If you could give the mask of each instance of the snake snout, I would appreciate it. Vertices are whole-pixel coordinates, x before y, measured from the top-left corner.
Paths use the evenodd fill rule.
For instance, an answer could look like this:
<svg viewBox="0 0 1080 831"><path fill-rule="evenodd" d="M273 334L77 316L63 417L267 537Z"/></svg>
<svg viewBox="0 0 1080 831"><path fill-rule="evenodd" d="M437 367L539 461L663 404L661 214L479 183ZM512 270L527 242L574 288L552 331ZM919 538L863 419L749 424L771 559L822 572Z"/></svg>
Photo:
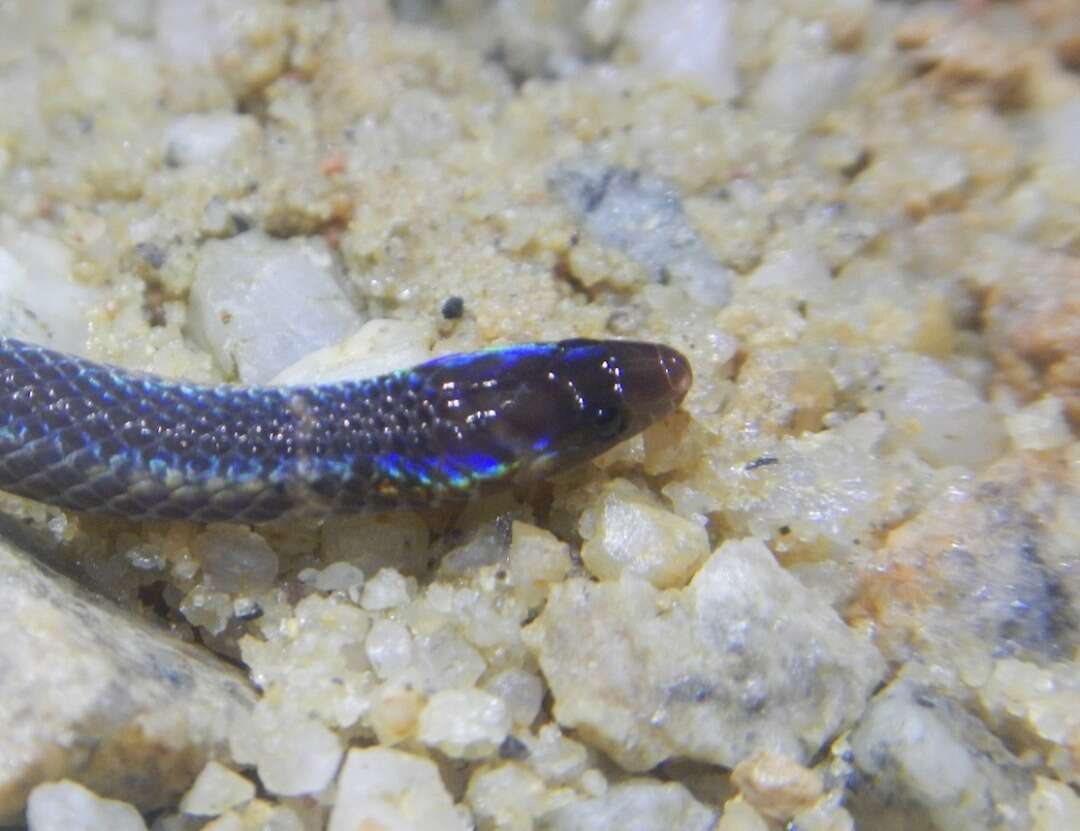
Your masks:
<svg viewBox="0 0 1080 831"><path fill-rule="evenodd" d="M676 409L685 397L692 384L693 376L691 367L686 357L676 350L661 344L629 342L615 342L611 344L611 353L618 365L624 401L637 418L647 424L659 419Z"/></svg>

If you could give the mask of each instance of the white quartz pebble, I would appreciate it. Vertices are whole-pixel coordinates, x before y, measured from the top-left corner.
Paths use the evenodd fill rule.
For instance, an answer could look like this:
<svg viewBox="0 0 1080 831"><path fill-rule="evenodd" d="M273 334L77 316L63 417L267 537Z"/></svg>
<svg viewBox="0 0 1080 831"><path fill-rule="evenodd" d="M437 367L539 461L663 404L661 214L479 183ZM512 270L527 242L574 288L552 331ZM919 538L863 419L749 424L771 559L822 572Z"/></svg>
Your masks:
<svg viewBox="0 0 1080 831"><path fill-rule="evenodd" d="M471 826L456 808L441 779L436 765L430 760L403 752L379 748L350 750L338 780L337 799L330 816L328 831L353 831L368 828L384 831L465 831Z"/></svg>
<svg viewBox="0 0 1080 831"><path fill-rule="evenodd" d="M137 810L128 803L102 798L78 783L65 780L59 782L42 784L34 788L29 797L27 807L27 826L30 831L146 831L147 826Z"/></svg>
<svg viewBox="0 0 1080 831"><path fill-rule="evenodd" d="M250 801L255 795L254 783L216 761L211 761L203 769L181 801L180 808L184 813L199 816L218 816L233 808Z"/></svg>
<svg viewBox="0 0 1080 831"><path fill-rule="evenodd" d="M268 791L285 796L298 796L317 793L330 784L337 769L342 753L341 742L337 735L316 721L301 721L283 727L271 737L267 737L260 749L257 764L260 779Z"/></svg>
<svg viewBox="0 0 1080 831"><path fill-rule="evenodd" d="M192 334L210 350L221 368L246 383L263 383L307 354L341 340L359 328L361 320L342 289L335 259L322 239L275 240L261 232L253 231L223 240L208 240L201 249L190 297Z"/></svg>
<svg viewBox="0 0 1080 831"><path fill-rule="evenodd" d="M469 759L480 759L495 752L509 732L510 716L503 700L481 690L473 688L444 690L435 694L421 713L419 723L419 737L422 742L438 749L452 758Z"/></svg>

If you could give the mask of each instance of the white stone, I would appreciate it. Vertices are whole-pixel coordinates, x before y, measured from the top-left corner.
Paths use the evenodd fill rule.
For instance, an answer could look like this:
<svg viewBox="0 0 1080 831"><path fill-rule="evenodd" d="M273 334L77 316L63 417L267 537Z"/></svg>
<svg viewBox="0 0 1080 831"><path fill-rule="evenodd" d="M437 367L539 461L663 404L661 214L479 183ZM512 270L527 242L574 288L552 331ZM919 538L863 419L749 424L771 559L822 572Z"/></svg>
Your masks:
<svg viewBox="0 0 1080 831"><path fill-rule="evenodd" d="M1061 660L1074 649L1069 627L1061 628L1062 616L1068 617L1075 579L1080 497L1053 460L1030 453L1010 453L979 477L955 477L916 514L891 529L885 541L863 568L862 596L874 598L875 639L888 658L903 661L912 643L918 645L919 663L934 672L933 683L968 702L977 688L982 713L1006 706L1009 736L1022 736L1024 722L1038 712L1052 719L1069 709L1068 696L1080 694L1080 672L1058 674L1059 667L1077 666ZM1080 696L1071 704L1080 730ZM1073 754L1075 770L1080 777L1080 754ZM1001 660L1001 656L1026 656L1024 661ZM934 602L911 602L931 594Z"/></svg>
<svg viewBox="0 0 1080 831"><path fill-rule="evenodd" d="M476 684L486 668L486 663L479 651L450 627L446 627L429 635L417 635L414 640L415 658L407 674L418 689L430 692L455 688L468 688Z"/></svg>
<svg viewBox="0 0 1080 831"><path fill-rule="evenodd" d="M1022 816L1031 788L1030 774L990 731L960 704L902 678L890 684L873 699L864 716L849 737L855 764L868 781L863 795L882 811L904 817L914 806L942 831L993 827L1003 815Z"/></svg>
<svg viewBox="0 0 1080 831"><path fill-rule="evenodd" d="M937 360L912 353L895 353L881 369L878 389L868 399L872 405L883 413L896 444L911 447L927 462L936 466L956 465L977 466L992 461L1002 453L1005 447L1006 434L998 414L973 385L952 372Z"/></svg>
<svg viewBox="0 0 1080 831"><path fill-rule="evenodd" d="M858 77L860 63L855 57L834 54L788 62L781 61L773 64L766 72L753 96L754 107L762 119L771 125L796 132L808 130L830 110L838 106L849 92Z"/></svg>
<svg viewBox="0 0 1080 831"><path fill-rule="evenodd" d="M186 0L181 3L157 3L154 21L156 45L175 74L185 82L190 74L198 82L212 66L216 80L226 82L238 97L243 98L268 84L284 71L288 52L288 39L284 35L285 16L274 5L255 0Z"/></svg>
<svg viewBox="0 0 1080 831"><path fill-rule="evenodd" d="M716 831L770 831L770 825L755 809L739 795L725 803L722 816L716 827Z"/></svg>
<svg viewBox="0 0 1080 831"><path fill-rule="evenodd" d="M380 618L374 621L365 643L366 654L373 668L380 678L387 679L391 678L407 669L413 661L413 639L408 627L401 622L384 618Z"/></svg>
<svg viewBox="0 0 1080 831"><path fill-rule="evenodd" d="M504 558L506 551L505 531L501 530L494 521L488 521L475 528L460 544L455 546L439 560L439 575L446 580L451 580L469 575L480 569L494 565Z"/></svg>
<svg viewBox="0 0 1080 831"><path fill-rule="evenodd" d="M626 28L626 38L638 51L643 68L662 76L689 78L699 83L718 99L727 100L736 94L738 85L734 50L731 43L731 4L726 0L655 0L642 4Z"/></svg>
<svg viewBox="0 0 1080 831"><path fill-rule="evenodd" d="M784 248L769 250L766 258L748 277L746 285L756 290L769 291L800 301L821 300L827 296L832 284L832 277L828 264L819 251L807 245L796 248Z"/></svg>
<svg viewBox="0 0 1080 831"><path fill-rule="evenodd" d="M293 808L260 800L255 800L243 808L230 811L201 827L199 831L310 831L313 825L301 819ZM159 828L157 823L151 831L191 831L192 825L189 821L184 824ZM299 810L304 811L303 803L300 803Z"/></svg>
<svg viewBox="0 0 1080 831"><path fill-rule="evenodd" d="M221 368L246 383L264 383L308 353L339 341L359 328L361 320L340 286L338 268L328 247L322 239L277 240L255 230L224 240L209 240L201 247L190 298L190 323L193 335L208 348Z"/></svg>
<svg viewBox="0 0 1080 831"><path fill-rule="evenodd" d="M268 791L284 796L300 796L320 792L330 784L338 768L343 750L338 736L320 723L313 721L300 721L284 725L269 735L264 734L264 740L258 752L257 767L260 779Z"/></svg>
<svg viewBox="0 0 1080 831"><path fill-rule="evenodd" d="M359 590L362 586L364 581L363 571L350 563L340 562L330 564L315 575L313 584L318 591L331 592L335 591L349 593L351 598L354 593L359 597Z"/></svg>
<svg viewBox="0 0 1080 831"><path fill-rule="evenodd" d="M1065 416L1064 402L1056 396L1048 395L1007 416L1005 422L1006 427L1013 445L1019 450L1046 450L1064 446L1072 440L1072 434Z"/></svg>
<svg viewBox="0 0 1080 831"><path fill-rule="evenodd" d="M778 462L747 471L747 465L752 459L740 454L716 472L722 505L738 529L744 528L752 535L768 538L782 526L788 526L795 539L810 541L825 540L842 549L883 524L901 519L911 507L912 496L929 472L921 461L904 459L891 464L882 448L887 432L885 420L876 412L865 412L831 429L785 437L766 454Z"/></svg>
<svg viewBox="0 0 1080 831"><path fill-rule="evenodd" d="M179 166L214 162L245 149L254 150L261 135L258 123L252 116L219 112L207 114L187 114L176 119L165 129L165 158L171 164Z"/></svg>
<svg viewBox="0 0 1080 831"><path fill-rule="evenodd" d="M1057 747L1048 754L1051 768L1065 781L1080 780L1080 763L1077 759L1077 750L1080 746L1080 665L1063 661L1053 662L1044 668L1033 663L1012 658L996 660L990 678L979 688L979 700L982 707L999 724L1007 724L1011 735L1024 736L1033 744L1048 743Z"/></svg>
<svg viewBox="0 0 1080 831"><path fill-rule="evenodd" d="M561 581L573 568L569 546L549 531L521 521L515 520L512 526L511 544L508 554L509 568L515 591L529 607L539 606L546 597L548 585Z"/></svg>
<svg viewBox="0 0 1080 831"><path fill-rule="evenodd" d="M75 353L84 353L89 332L89 313L105 300L106 294L101 289L75 283L72 278L74 254L62 241L33 232L0 232L0 334L19 338Z"/></svg>
<svg viewBox="0 0 1080 831"><path fill-rule="evenodd" d="M137 810L128 803L101 798L80 784L67 780L39 785L30 794L27 805L27 826L30 831L146 831L147 826Z"/></svg>
<svg viewBox="0 0 1080 831"><path fill-rule="evenodd" d="M589 0L581 17L581 23L582 29L592 43L601 46L609 46L618 34L630 7L629 0Z"/></svg>
<svg viewBox="0 0 1080 831"><path fill-rule="evenodd" d="M399 571L383 568L365 583L361 603L362 607L370 611L377 611L391 609L401 606L408 602L410 597L409 585L407 580Z"/></svg>
<svg viewBox="0 0 1080 831"><path fill-rule="evenodd" d="M1080 797L1066 784L1037 775L1036 786L1029 799L1029 810L1034 822L1033 831L1060 831L1060 829L1071 829L1080 828Z"/></svg>
<svg viewBox="0 0 1080 831"><path fill-rule="evenodd" d="M341 727L351 727L367 708L372 679L364 650L364 643L371 621L370 615L341 596L311 593L297 603L291 616L275 621L265 620L264 637L246 636L240 639L241 657L248 666L251 678L259 687L273 693L273 697L264 697L257 709L261 714L269 703L280 707L279 697L287 702L287 709L316 718L326 724ZM268 726L259 732L270 731Z"/></svg>
<svg viewBox="0 0 1080 831"><path fill-rule="evenodd" d="M278 570L278 557L263 536L240 526L230 525L215 525L196 537L191 546L193 556L200 562L212 589L226 593L263 591L272 585Z"/></svg>
<svg viewBox="0 0 1080 831"><path fill-rule="evenodd" d="M591 573L602 580L614 580L626 573L641 577L661 589L685 585L699 565L710 553L707 533L701 525L650 503L644 494L625 480L618 480L607 488L601 498L582 514L579 529L585 541L581 551L581 558Z"/></svg>
<svg viewBox="0 0 1080 831"><path fill-rule="evenodd" d="M82 589L54 572L44 569L38 559L43 549L25 553L7 543L0 543L0 607L10 612L0 620L0 760L0 826L18 822L24 810L27 791L45 777L79 779L101 792L123 797L142 810L160 809L162 795L176 789L175 773L219 753L230 726L253 706L254 696L246 679L233 668L215 660L208 649L195 647ZM65 748L94 748L94 753L58 752ZM58 791L74 800L86 798L68 791ZM122 553L116 562L126 565Z"/></svg>
<svg viewBox="0 0 1080 831"><path fill-rule="evenodd" d="M420 694L408 684L390 682L381 686L372 697L370 709L367 715L367 722L375 732L379 744L391 746L415 735L420 714L426 702Z"/></svg>
<svg viewBox="0 0 1080 831"><path fill-rule="evenodd" d="M753 96L754 108L767 123L795 132L811 128L831 109L839 105L855 83L859 66L855 58L844 55L829 55L820 58L774 63L765 74Z"/></svg>
<svg viewBox="0 0 1080 831"><path fill-rule="evenodd" d="M555 723L547 723L538 730L535 735L525 733L518 736L526 746L528 753L526 760L528 767L550 785L563 785L577 782L586 773L590 762L588 750L583 744L565 736Z"/></svg>
<svg viewBox="0 0 1080 831"><path fill-rule="evenodd" d="M543 701L544 691L543 683L537 675L522 668L512 667L504 670L491 677L484 685L485 689L503 701L514 724L521 726L528 726L536 719Z"/></svg>
<svg viewBox="0 0 1080 831"><path fill-rule="evenodd" d="M803 762L818 752L826 741L857 718L886 667L873 646L850 630L829 606L781 568L760 540L728 541L710 557L683 592L659 592L645 580L627 576L616 582L596 584L576 578L555 587L542 615L523 631L523 639L536 655L554 698L554 715L562 726L576 730L627 770L646 771L665 759L683 757L731 767L756 750L773 750Z"/></svg>
<svg viewBox="0 0 1080 831"><path fill-rule="evenodd" d="M375 319L367 322L354 334L338 342L305 356L281 372L273 380L279 384L326 382L361 379L413 366L432 358L430 348L435 339L434 325L426 321L409 321L390 319Z"/></svg>
<svg viewBox="0 0 1080 831"><path fill-rule="evenodd" d="M720 308L730 303L733 277L732 270L719 261L692 225L684 209L681 192L666 180L615 166L601 164L593 158L580 158L558 165L549 179L549 188L578 212L592 241L617 249L647 270L654 280L684 290L693 303L708 308Z"/></svg>
<svg viewBox="0 0 1080 831"><path fill-rule="evenodd" d="M823 793L823 780L819 771L809 769L784 756L766 751L756 753L739 763L732 771L731 781L738 789L743 797L762 815L777 821L788 822L797 814L811 808Z"/></svg>
<svg viewBox="0 0 1080 831"><path fill-rule="evenodd" d="M609 783L603 773L598 768L591 768L583 773L578 781L578 784L582 795L595 798L604 796L608 791Z"/></svg>
<svg viewBox="0 0 1080 831"><path fill-rule="evenodd" d="M255 785L251 781L216 761L211 761L203 769L181 801L180 810L187 814L212 817L221 815L227 811L250 801L255 795Z"/></svg>
<svg viewBox="0 0 1080 831"><path fill-rule="evenodd" d="M661 784L650 780L632 780L612 787L602 796L577 802L552 812L545 817L544 824L546 831L649 831L712 831L717 819L714 811L697 801L684 786L676 783Z"/></svg>
<svg viewBox="0 0 1080 831"><path fill-rule="evenodd" d="M482 766L470 777L466 798L473 812L479 828L512 831L531 831L534 827L534 819L544 813L548 805L547 790L542 780L519 763L505 763L494 766Z"/></svg>
<svg viewBox="0 0 1080 831"><path fill-rule="evenodd" d="M430 760L399 751L380 748L350 750L338 779L337 798L329 818L328 831L356 831L367 828L383 831L469 831L470 825L456 808L439 775L438 768Z"/></svg>
<svg viewBox="0 0 1080 831"><path fill-rule="evenodd" d="M509 733L510 719L505 702L479 688L443 690L432 696L420 715L418 737L421 741L453 758L468 759L481 759L494 753Z"/></svg>

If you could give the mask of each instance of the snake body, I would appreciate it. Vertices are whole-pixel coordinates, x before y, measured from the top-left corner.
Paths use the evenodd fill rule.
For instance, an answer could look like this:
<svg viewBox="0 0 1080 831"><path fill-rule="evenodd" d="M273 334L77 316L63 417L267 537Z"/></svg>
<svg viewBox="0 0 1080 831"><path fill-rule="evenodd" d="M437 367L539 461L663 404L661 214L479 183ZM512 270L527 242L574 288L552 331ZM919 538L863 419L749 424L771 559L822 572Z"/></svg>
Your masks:
<svg viewBox="0 0 1080 831"><path fill-rule="evenodd" d="M687 359L668 347L640 342L579 340L527 344L437 358L409 369L363 380L303 386L196 385L127 371L8 338L0 338L0 489L71 509L142 519L261 522L289 516L430 506L536 478L585 460L642 429L676 408L691 384Z"/></svg>

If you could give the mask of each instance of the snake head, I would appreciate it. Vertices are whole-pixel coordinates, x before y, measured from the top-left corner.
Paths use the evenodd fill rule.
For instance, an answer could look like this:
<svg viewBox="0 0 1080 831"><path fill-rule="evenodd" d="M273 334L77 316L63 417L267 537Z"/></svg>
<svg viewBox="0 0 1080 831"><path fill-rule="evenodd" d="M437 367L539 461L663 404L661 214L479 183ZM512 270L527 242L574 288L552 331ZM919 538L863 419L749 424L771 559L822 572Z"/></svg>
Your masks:
<svg viewBox="0 0 1080 831"><path fill-rule="evenodd" d="M676 409L692 384L692 372L686 357L664 345L643 342L577 339L551 343L528 344L439 359L417 369L425 372L441 428L438 450L449 469L463 470L471 484L477 480L531 480L581 462L638 433Z"/></svg>

